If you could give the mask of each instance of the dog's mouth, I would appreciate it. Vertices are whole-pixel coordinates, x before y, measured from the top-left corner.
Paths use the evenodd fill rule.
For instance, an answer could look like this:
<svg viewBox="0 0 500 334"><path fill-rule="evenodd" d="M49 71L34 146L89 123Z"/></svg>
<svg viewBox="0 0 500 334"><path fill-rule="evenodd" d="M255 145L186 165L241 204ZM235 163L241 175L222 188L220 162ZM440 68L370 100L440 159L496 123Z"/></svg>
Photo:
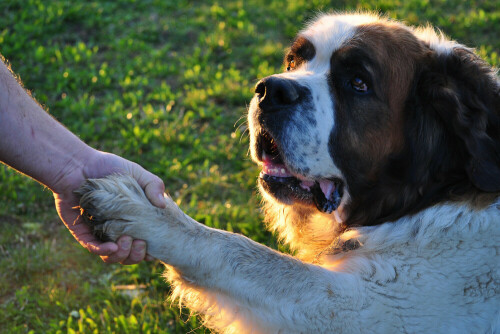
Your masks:
<svg viewBox="0 0 500 334"><path fill-rule="evenodd" d="M307 205L314 205L320 212L331 213L337 209L341 202L344 191L344 184L342 180L338 178L331 178L309 179L304 176L290 171L283 160L281 152L278 145L271 135L263 130L257 138L257 152L259 159L262 163L262 170L259 177L261 185L266 192L281 202L288 204L295 202Z"/></svg>

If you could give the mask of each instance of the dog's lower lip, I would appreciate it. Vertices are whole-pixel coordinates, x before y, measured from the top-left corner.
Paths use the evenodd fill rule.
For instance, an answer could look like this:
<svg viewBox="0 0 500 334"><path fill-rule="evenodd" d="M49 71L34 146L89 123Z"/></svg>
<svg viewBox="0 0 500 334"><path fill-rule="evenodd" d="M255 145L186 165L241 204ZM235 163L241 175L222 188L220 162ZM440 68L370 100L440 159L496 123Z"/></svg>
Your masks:
<svg viewBox="0 0 500 334"><path fill-rule="evenodd" d="M315 206L320 212L331 213L339 207L343 194L343 185L341 181L324 179L314 181L310 180L302 180L290 174L280 172L273 175L267 174L263 169L259 176L263 184L266 191L277 199L286 202L293 201L297 201L307 205Z"/></svg>

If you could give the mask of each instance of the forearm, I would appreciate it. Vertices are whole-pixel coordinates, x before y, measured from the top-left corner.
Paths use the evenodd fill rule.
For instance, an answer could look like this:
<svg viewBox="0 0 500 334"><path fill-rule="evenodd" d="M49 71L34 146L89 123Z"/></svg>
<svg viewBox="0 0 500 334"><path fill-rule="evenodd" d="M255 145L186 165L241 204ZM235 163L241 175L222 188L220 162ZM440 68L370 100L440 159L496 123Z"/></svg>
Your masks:
<svg viewBox="0 0 500 334"><path fill-rule="evenodd" d="M22 88L4 63L0 61L0 132L1 136L0 145L0 161L31 177L50 188L51 190L60 192L58 180L73 169L75 173L83 165L85 157L93 150L53 118Z"/></svg>
<svg viewBox="0 0 500 334"><path fill-rule="evenodd" d="M55 205L61 219L81 245L102 257L105 262L129 264L140 263L146 256L144 241L136 240L126 236L118 240L118 244L109 242L103 243L95 238L88 227L79 219L78 200L74 192L87 178L100 177L114 173L127 173L134 176L151 201L156 206L163 207L164 184L158 177L148 172L138 165L115 155L95 150L87 145L47 113L21 86L4 63L0 54L0 161L29 176L51 189L54 193Z"/></svg>

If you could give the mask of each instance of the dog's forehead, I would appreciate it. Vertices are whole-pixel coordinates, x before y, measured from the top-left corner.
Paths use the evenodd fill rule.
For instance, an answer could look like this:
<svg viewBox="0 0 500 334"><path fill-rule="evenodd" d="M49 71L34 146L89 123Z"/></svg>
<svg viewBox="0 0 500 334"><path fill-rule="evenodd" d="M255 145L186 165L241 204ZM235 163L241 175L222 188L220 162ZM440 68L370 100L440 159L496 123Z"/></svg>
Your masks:
<svg viewBox="0 0 500 334"><path fill-rule="evenodd" d="M310 41L315 47L317 61L328 61L333 53L348 41L354 37L359 26L382 21L379 16L371 14L351 14L339 15L332 14L328 15L322 15L313 21L297 35L303 37Z"/></svg>
<svg viewBox="0 0 500 334"><path fill-rule="evenodd" d="M351 14L322 14L308 24L298 35L307 39L315 46L316 57L320 61L328 61L333 53L344 45L350 40L356 36L362 26L366 26L372 24L387 24L394 27L404 28L413 33L416 38L427 45L432 50L440 54L449 54L456 48L465 48L464 46L450 39L439 30L436 30L430 26L413 28L409 27L385 17L380 16L372 13L355 13Z"/></svg>

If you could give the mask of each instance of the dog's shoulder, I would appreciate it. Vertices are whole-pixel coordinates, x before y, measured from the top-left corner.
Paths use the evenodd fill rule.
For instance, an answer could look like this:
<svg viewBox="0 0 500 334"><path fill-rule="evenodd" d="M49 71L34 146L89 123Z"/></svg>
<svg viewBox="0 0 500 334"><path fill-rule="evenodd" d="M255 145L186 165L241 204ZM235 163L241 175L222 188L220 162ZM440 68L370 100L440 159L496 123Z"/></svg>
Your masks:
<svg viewBox="0 0 500 334"><path fill-rule="evenodd" d="M500 199L483 209L474 209L469 206L453 203L436 205L411 216L402 217L397 221L370 227L354 228L339 236L333 247L322 256L321 264L329 269L352 273L359 281L364 290L360 291L360 298L366 298L364 313L378 320L388 317L384 309L397 305L397 310L391 314L390 324L398 327L398 319L415 318L416 328L406 325L409 331L420 331L433 328L454 329L461 333L460 326L469 321L467 328L474 328L474 322L483 317L491 319L498 310L500 303L498 292L500 288L500 246L498 242L500 238ZM435 323L439 319L455 319L449 323ZM381 323L379 330L392 330ZM456 320L452 315L462 314L464 318ZM441 317L431 316L440 313Z"/></svg>

